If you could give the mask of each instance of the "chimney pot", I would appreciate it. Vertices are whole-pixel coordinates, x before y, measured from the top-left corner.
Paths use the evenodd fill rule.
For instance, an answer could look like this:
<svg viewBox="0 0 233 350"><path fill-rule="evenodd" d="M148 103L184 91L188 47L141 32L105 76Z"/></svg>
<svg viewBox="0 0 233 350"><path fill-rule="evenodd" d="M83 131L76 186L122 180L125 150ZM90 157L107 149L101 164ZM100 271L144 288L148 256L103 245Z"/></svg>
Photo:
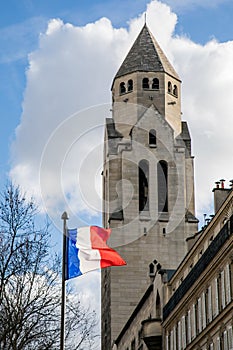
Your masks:
<svg viewBox="0 0 233 350"><path fill-rule="evenodd" d="M224 189L224 184L225 180L223 179L220 180L221 186L221 188Z"/></svg>

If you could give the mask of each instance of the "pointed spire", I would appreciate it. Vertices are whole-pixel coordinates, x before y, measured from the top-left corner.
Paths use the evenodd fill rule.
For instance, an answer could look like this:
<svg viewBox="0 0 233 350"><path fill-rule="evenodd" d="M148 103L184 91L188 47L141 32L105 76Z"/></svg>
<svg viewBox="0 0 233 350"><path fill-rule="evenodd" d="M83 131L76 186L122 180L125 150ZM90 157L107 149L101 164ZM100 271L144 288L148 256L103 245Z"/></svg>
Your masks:
<svg viewBox="0 0 233 350"><path fill-rule="evenodd" d="M180 80L178 75L163 52L159 45L149 30L145 22L142 29L129 52L121 66L116 74L115 78L134 72L138 71L151 72L165 72L177 79Z"/></svg>

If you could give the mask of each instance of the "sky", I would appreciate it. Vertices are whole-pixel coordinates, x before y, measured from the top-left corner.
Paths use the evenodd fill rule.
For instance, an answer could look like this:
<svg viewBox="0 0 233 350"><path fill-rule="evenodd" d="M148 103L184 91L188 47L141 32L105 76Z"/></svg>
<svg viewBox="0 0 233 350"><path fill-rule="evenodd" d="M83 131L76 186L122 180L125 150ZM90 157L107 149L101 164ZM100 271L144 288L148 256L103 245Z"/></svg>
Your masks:
<svg viewBox="0 0 233 350"><path fill-rule="evenodd" d="M1 117L0 158L0 184L2 189L8 179L13 180L35 196L58 229L62 226L60 218L63 209L70 213L70 226L101 224L101 181L103 134L104 119L110 116L111 102L110 91L113 77L143 25L146 11L148 26L180 76L182 81L182 118L188 122L191 133L195 163L196 213L202 225L203 213L213 214L213 201L212 190L215 182L222 178L226 179L226 188L233 176L232 132L233 128L232 108L233 94L233 0L110 0L86 1L65 0L10 0L1 2L0 21L0 112Z"/></svg>
<svg viewBox="0 0 233 350"><path fill-rule="evenodd" d="M233 11L233 3L229 0L179 0L149 1L143 0L111 1L46 1L24 0L19 2L13 0L2 3L0 18L0 112L2 122L0 144L1 149L0 168L1 172L0 183L2 188L9 177L35 195L36 199L43 198L44 210L48 212L58 227L60 223L60 212L63 207L71 212L76 224L100 223L101 198L101 153L104 118L109 115L110 103L110 87L115 73L143 25L145 11L147 11L147 24L183 80L182 93L183 119L188 121L193 141L193 153L195 157L196 195L196 205L197 215L201 222L203 213L212 214L212 190L214 182L222 178L231 179L232 169L232 156L230 144L232 119L230 113L230 107L232 96L232 46L233 30L231 22ZM90 166L88 162L80 164L75 160L78 156L83 159L83 154L90 154L89 161L95 163L91 171L85 171L85 176L79 175ZM78 190L77 181L83 184L82 190ZM99 147L95 155L93 150L98 143ZM54 156L54 146L60 155ZM90 128L95 128L89 136ZM59 177L53 175L59 172Z"/></svg>

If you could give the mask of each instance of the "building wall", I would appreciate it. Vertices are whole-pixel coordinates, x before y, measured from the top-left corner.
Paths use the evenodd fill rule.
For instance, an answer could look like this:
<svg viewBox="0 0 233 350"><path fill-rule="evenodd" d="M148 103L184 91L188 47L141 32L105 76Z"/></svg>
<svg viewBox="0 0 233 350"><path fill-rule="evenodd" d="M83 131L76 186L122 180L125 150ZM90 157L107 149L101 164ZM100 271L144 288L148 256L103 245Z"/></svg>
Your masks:
<svg viewBox="0 0 233 350"><path fill-rule="evenodd" d="M168 298L168 303L165 307L165 318L163 323L164 331L164 349L170 350L183 349L223 349L227 350L233 347L233 337L232 333L233 321L233 212L232 208L233 200L233 194L231 190L230 195L211 222L203 232L191 250L177 270L168 287L170 290L170 295ZM193 264L190 271L190 260ZM198 275L198 269L202 272Z"/></svg>

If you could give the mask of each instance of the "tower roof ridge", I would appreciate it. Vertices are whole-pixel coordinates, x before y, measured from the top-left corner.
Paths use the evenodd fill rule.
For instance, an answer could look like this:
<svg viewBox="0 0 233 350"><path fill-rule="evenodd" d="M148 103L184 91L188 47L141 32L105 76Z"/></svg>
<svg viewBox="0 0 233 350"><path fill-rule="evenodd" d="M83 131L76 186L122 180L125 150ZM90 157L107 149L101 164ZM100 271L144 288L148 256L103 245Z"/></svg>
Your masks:
<svg viewBox="0 0 233 350"><path fill-rule="evenodd" d="M123 76L130 73L138 71L151 72L165 72L177 79L180 80L178 75L166 56L160 47L153 35L149 30L146 23L145 23L143 27L119 69L115 77L116 78Z"/></svg>

